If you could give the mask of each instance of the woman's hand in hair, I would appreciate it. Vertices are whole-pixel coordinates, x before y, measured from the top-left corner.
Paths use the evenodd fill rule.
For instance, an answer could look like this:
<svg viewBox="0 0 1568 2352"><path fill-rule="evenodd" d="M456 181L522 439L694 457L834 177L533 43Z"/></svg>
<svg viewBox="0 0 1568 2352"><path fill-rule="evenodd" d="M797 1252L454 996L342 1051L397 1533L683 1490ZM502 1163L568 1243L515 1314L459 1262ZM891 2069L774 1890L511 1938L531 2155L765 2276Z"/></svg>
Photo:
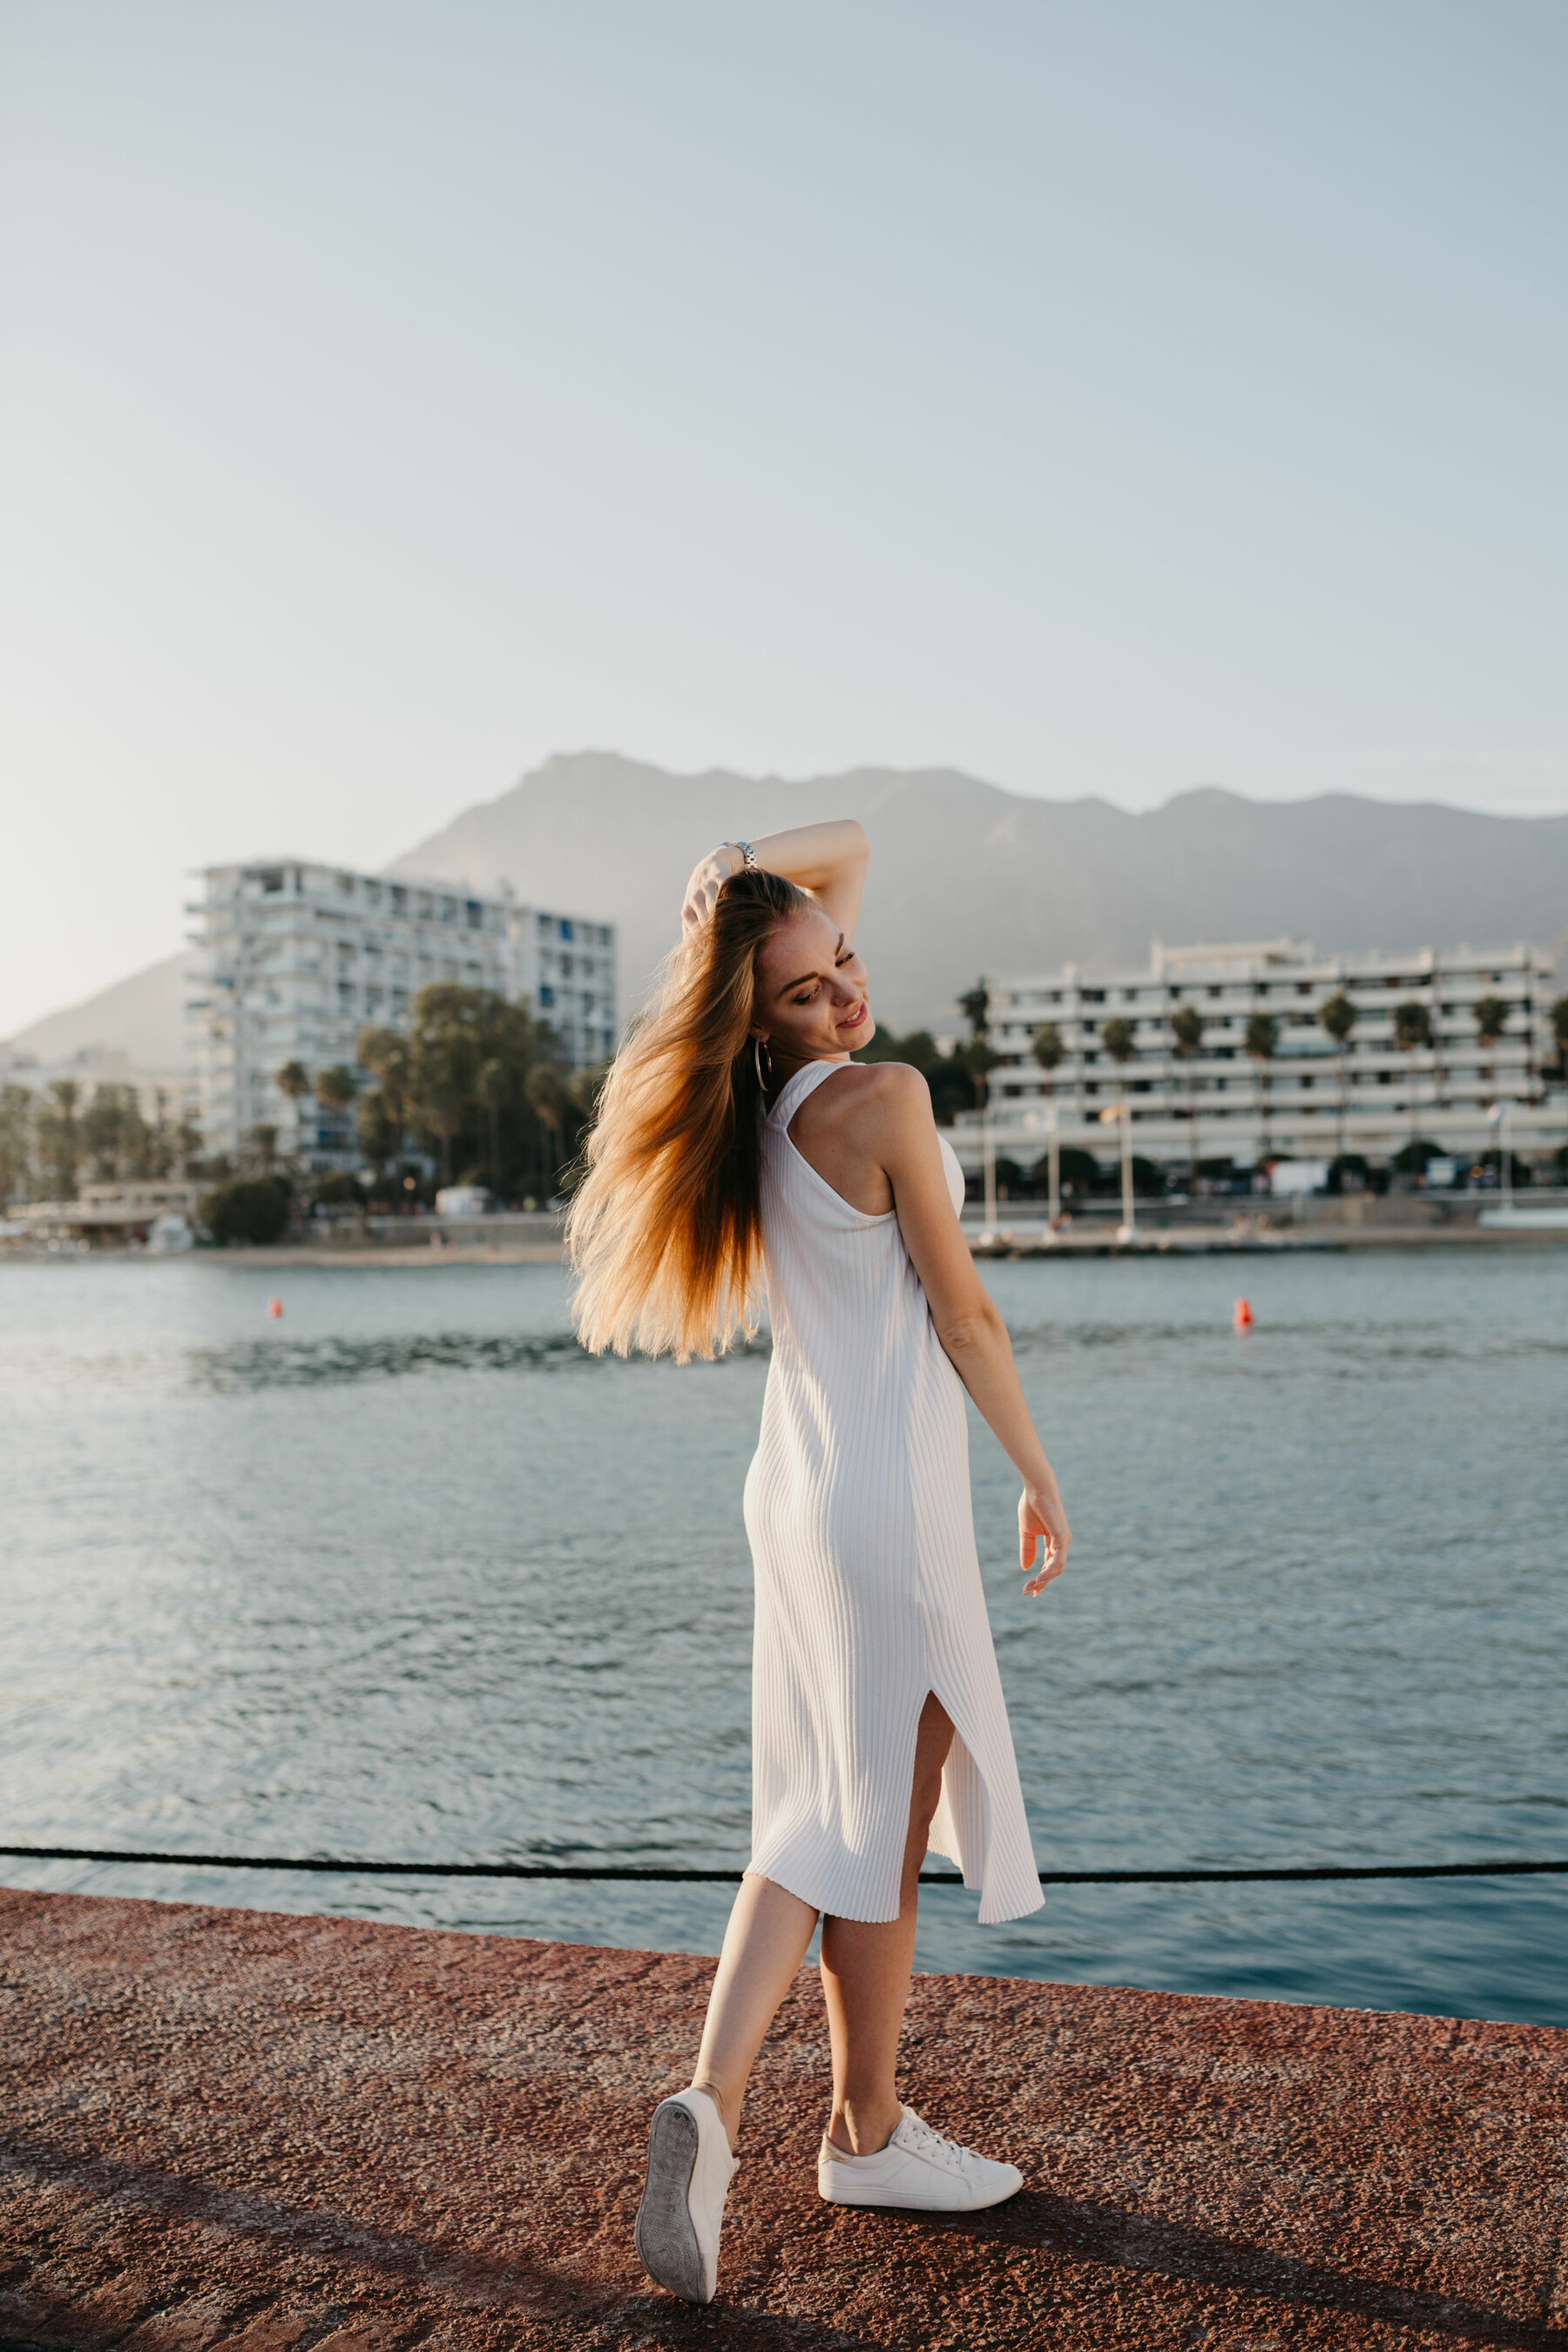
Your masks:
<svg viewBox="0 0 1568 2352"><path fill-rule="evenodd" d="M1026 1596L1037 1596L1062 1570L1072 1538L1054 1475L1044 1484L1026 1487L1019 1500L1020 1567L1027 1579L1023 1589ZM1038 1549L1040 1556L1039 1571L1031 1577Z"/></svg>
<svg viewBox="0 0 1568 2352"><path fill-rule="evenodd" d="M734 845L723 845L702 859L694 868L687 885L682 908L682 930L695 929L711 919L719 890L723 883L743 864L743 853Z"/></svg>

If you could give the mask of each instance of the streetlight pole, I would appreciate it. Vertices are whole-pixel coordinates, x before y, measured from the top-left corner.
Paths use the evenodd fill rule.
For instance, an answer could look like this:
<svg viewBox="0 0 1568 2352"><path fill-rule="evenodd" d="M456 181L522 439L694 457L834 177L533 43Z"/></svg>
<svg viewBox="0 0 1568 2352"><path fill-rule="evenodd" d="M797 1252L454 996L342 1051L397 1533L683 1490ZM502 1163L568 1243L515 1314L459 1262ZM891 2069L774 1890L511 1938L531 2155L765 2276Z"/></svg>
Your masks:
<svg viewBox="0 0 1568 2352"><path fill-rule="evenodd" d="M994 1231L996 1216L995 1162L989 1081L987 1075L983 1109L983 1153L984 1207L984 1221L988 1234Z"/></svg>
<svg viewBox="0 0 1568 2352"><path fill-rule="evenodd" d="M1054 1239L1059 1224L1060 1208L1059 1129L1056 1105L1053 1098L1048 1107L1047 1157L1047 1228L1050 1238Z"/></svg>
<svg viewBox="0 0 1568 2352"><path fill-rule="evenodd" d="M1120 1118L1121 1129L1121 1188L1122 1219L1117 1238L1123 1243L1134 1242L1138 1237L1134 1213L1131 1128L1131 1106L1129 1098L1120 1104L1108 1106L1099 1113L1102 1124Z"/></svg>

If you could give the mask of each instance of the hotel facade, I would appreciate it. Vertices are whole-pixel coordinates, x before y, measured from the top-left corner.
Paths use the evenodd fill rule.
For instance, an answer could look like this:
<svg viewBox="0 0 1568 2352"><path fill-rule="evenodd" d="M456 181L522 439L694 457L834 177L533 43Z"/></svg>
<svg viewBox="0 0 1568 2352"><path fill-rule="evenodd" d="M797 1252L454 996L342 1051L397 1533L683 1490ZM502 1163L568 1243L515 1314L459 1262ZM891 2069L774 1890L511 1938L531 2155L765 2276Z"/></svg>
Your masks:
<svg viewBox="0 0 1568 2352"><path fill-rule="evenodd" d="M363 1025L407 1026L416 992L436 981L488 989L529 1007L551 1026L573 1066L590 1066L615 1053L617 1038L616 932L613 925L523 905L509 896L478 897L450 885L398 880L294 859L212 866L202 871L202 895L188 907L195 957L186 1006L187 1041L199 1123L208 1152L236 1154L258 1123L277 1128L279 1150L317 1167L357 1163L349 1129L310 1097L292 1102L275 1084L278 1070L296 1060L310 1074L337 1064L355 1067L355 1041Z"/></svg>
<svg viewBox="0 0 1568 2352"><path fill-rule="evenodd" d="M1553 957L1532 947L1321 956L1304 944L1280 941L1170 949L1156 942L1146 968L1088 972L1069 964L1044 975L987 980L990 1045L1003 1058L989 1077L993 1150L1031 1167L1045 1150L1054 1113L1059 1142L1110 1160L1119 1150L1118 1130L1101 1119L1109 1107L1128 1104L1133 1152L1168 1166L1227 1158L1242 1168L1276 1156L1330 1161L1342 1151L1384 1163L1416 1136L1463 1160L1497 1147L1501 1105L1512 1152L1543 1158L1568 1140L1568 1114L1552 1027ZM979 1111L960 1114L952 1138L967 1170L976 1171L984 1155L984 1121ZM1395 1010L1413 1002L1426 1010L1432 1045L1403 1049L1395 1039ZM1203 1023L1201 1045L1188 1055L1178 1053L1171 1016L1190 1005ZM1342 1050L1322 1024L1323 1004L1342 995L1356 1016ZM1248 1054L1247 1030L1255 1014L1272 1017L1276 1049L1266 1061ZM1489 996L1507 1008L1501 1036L1482 1040L1474 1008ZM1132 1053L1119 1064L1105 1048L1106 1024L1118 1018L1132 1025ZM1047 1024L1056 1028L1063 1055L1052 1073L1041 1068L1033 1042Z"/></svg>

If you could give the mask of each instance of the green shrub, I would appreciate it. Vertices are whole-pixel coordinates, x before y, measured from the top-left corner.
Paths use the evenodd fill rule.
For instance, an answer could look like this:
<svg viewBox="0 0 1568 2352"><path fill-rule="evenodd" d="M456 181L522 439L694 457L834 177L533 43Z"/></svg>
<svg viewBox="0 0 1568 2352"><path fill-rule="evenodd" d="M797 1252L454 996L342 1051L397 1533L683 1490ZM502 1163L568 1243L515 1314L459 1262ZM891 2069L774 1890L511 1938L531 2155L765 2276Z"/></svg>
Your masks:
<svg viewBox="0 0 1568 2352"><path fill-rule="evenodd" d="M311 1187L311 1197L316 1205L336 1205L363 1206L366 1196L363 1188L353 1173L344 1171L335 1171L322 1174Z"/></svg>
<svg viewBox="0 0 1568 2352"><path fill-rule="evenodd" d="M198 1205L199 1217L220 1244L231 1243L268 1244L278 1241L289 1221L291 1196L289 1181L277 1173L237 1180L220 1185L202 1197Z"/></svg>

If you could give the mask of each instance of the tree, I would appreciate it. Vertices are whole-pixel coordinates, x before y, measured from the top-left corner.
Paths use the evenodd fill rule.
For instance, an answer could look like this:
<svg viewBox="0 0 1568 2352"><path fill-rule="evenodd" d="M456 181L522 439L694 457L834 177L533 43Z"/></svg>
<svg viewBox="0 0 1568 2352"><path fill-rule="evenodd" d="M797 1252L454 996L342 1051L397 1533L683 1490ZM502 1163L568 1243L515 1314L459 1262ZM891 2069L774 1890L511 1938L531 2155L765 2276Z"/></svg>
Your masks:
<svg viewBox="0 0 1568 2352"><path fill-rule="evenodd" d="M32 1093L26 1086L12 1082L0 1088L0 1208L18 1198L26 1198L32 1170Z"/></svg>
<svg viewBox="0 0 1568 2352"><path fill-rule="evenodd" d="M1358 1018L1357 1007L1341 990L1325 1001L1319 1010L1319 1020L1335 1045L1338 1079L1339 1112L1338 1157L1342 1160L1345 1154L1346 1085L1346 1049Z"/></svg>
<svg viewBox="0 0 1568 2352"><path fill-rule="evenodd" d="M555 1057L554 1040L526 1009L489 991L441 982L424 987L415 998L405 1080L395 1056L380 1054L383 1090L406 1084L409 1125L437 1143L444 1181L450 1181L457 1145L466 1145L465 1165L481 1158L480 1138L493 1107L501 1178L510 1165L520 1171L539 1147L540 1118L527 1087L531 1070L542 1065L555 1069L563 1090L567 1075ZM500 1066L483 1085L492 1102L481 1100L481 1073L490 1062Z"/></svg>
<svg viewBox="0 0 1568 2352"><path fill-rule="evenodd" d="M1123 1016L1115 1016L1105 1023L1101 1034L1101 1043L1105 1050L1120 1067L1133 1058L1136 1051L1136 1034L1133 1023Z"/></svg>
<svg viewBox="0 0 1568 2352"><path fill-rule="evenodd" d="M1490 1096L1493 1087L1493 1067L1491 1056L1507 1030L1510 1014L1509 1006L1503 999L1492 994L1484 994L1477 1000L1472 1009L1479 1043L1483 1053L1483 1091Z"/></svg>
<svg viewBox="0 0 1568 2352"><path fill-rule="evenodd" d="M51 1081L44 1106L36 1113L34 1125L37 1148L50 1196L62 1202L75 1198L80 1153L80 1140L77 1112L80 1088L74 1080Z"/></svg>
<svg viewBox="0 0 1568 2352"><path fill-rule="evenodd" d="M959 1009L969 1024L972 1037L984 1036L989 1029L989 990L983 978L956 1000Z"/></svg>
<svg viewBox="0 0 1568 2352"><path fill-rule="evenodd" d="M408 1034L387 1026L367 1026L360 1030L355 1047L357 1063L376 1079L384 1109L395 1132L391 1159L401 1158L409 1112L413 1049Z"/></svg>
<svg viewBox="0 0 1568 2352"><path fill-rule="evenodd" d="M342 1113L352 1104L359 1089L359 1082L353 1070L343 1064L327 1066L317 1073L313 1083L317 1100L329 1111Z"/></svg>
<svg viewBox="0 0 1568 2352"><path fill-rule="evenodd" d="M1430 1048L1433 1042L1433 1025L1428 1006L1418 999L1409 999L1395 1007L1393 1028L1394 1041L1397 1049L1412 1057L1417 1050ZM1415 1066L1412 1059L1410 1086L1411 1140L1414 1146L1418 1137L1417 1090Z"/></svg>
<svg viewBox="0 0 1568 2352"><path fill-rule="evenodd" d="M1245 1034L1245 1049L1253 1061L1259 1098L1263 1151L1266 1158L1268 1150L1270 1108L1269 1091L1270 1066L1278 1048L1279 1024L1274 1015L1256 1012L1248 1020Z"/></svg>
<svg viewBox="0 0 1568 2352"><path fill-rule="evenodd" d="M279 1172L239 1179L222 1184L202 1196L197 1212L217 1243L269 1244L279 1239L287 1224L292 1200L288 1179Z"/></svg>
<svg viewBox="0 0 1568 2352"><path fill-rule="evenodd" d="M1047 1021L1036 1030L1032 1042L1033 1056L1043 1074L1046 1096L1052 1108L1047 1151L1046 1156L1047 1182L1047 1215L1054 1231L1059 1215L1060 1190L1059 1141L1054 1106L1055 1073L1065 1057L1066 1048L1058 1024Z"/></svg>
<svg viewBox="0 0 1568 2352"><path fill-rule="evenodd" d="M500 1190L501 1177L500 1134L500 1112L509 1092L509 1076L500 1056L491 1055L481 1064L477 1076L475 1089L476 1100L486 1115L489 1135L488 1173L491 1187Z"/></svg>
<svg viewBox="0 0 1568 2352"><path fill-rule="evenodd" d="M1054 1023L1045 1023L1035 1031L1031 1047L1033 1057L1045 1075L1047 1095L1054 1090L1054 1075L1065 1057L1066 1048L1058 1025Z"/></svg>
<svg viewBox="0 0 1568 2352"><path fill-rule="evenodd" d="M361 1095L356 1105L356 1132L359 1147L371 1168L378 1186L383 1180L387 1167L396 1155L399 1144L399 1128L389 1113L384 1091L374 1087Z"/></svg>
<svg viewBox="0 0 1568 2352"><path fill-rule="evenodd" d="M1205 1025L1201 1013L1193 1003L1182 1003L1169 1015L1174 1051L1185 1068L1187 1086L1187 1108L1189 1122L1189 1193L1195 1193L1198 1154L1198 1134L1195 1104L1195 1076L1192 1066L1203 1045Z"/></svg>
<svg viewBox="0 0 1568 2352"><path fill-rule="evenodd" d="M297 1104L312 1091L312 1081L310 1074L299 1059L290 1059L275 1073L274 1082L279 1092L292 1103Z"/></svg>
<svg viewBox="0 0 1568 2352"><path fill-rule="evenodd" d="M359 1089L359 1081L353 1070L347 1066L339 1064L317 1070L313 1082L313 1092L327 1117L333 1148L343 1148L349 1140L349 1112Z"/></svg>
<svg viewBox="0 0 1568 2352"><path fill-rule="evenodd" d="M1074 1197L1096 1192L1100 1184L1102 1173L1100 1164L1091 1154L1077 1147L1067 1146L1060 1151L1060 1179L1064 1194ZM1041 1172L1037 1166L1037 1176Z"/></svg>
<svg viewBox="0 0 1568 2352"><path fill-rule="evenodd" d="M1116 1064L1123 1078L1123 1100L1121 1107L1123 1226L1130 1233L1134 1223L1132 1157L1131 1144L1131 1111L1130 1093L1125 1085L1125 1066L1136 1054L1136 1030L1132 1020L1117 1015L1105 1023L1100 1034L1102 1046Z"/></svg>
<svg viewBox="0 0 1568 2352"><path fill-rule="evenodd" d="M81 1144L92 1164L93 1177L103 1182L146 1174L152 1134L142 1115L135 1087L122 1083L100 1083L79 1120Z"/></svg>
<svg viewBox="0 0 1568 2352"><path fill-rule="evenodd" d="M257 1122L249 1130L246 1140L245 1156L263 1175L268 1174L277 1166L279 1131L276 1125L268 1122Z"/></svg>
<svg viewBox="0 0 1568 2352"><path fill-rule="evenodd" d="M548 1144L548 1157L542 1173L541 1196L548 1201L555 1193L562 1158L560 1141L566 1117L566 1092L559 1071L550 1065L542 1063L530 1071L526 1082L528 1098L537 1117L543 1139Z"/></svg>

